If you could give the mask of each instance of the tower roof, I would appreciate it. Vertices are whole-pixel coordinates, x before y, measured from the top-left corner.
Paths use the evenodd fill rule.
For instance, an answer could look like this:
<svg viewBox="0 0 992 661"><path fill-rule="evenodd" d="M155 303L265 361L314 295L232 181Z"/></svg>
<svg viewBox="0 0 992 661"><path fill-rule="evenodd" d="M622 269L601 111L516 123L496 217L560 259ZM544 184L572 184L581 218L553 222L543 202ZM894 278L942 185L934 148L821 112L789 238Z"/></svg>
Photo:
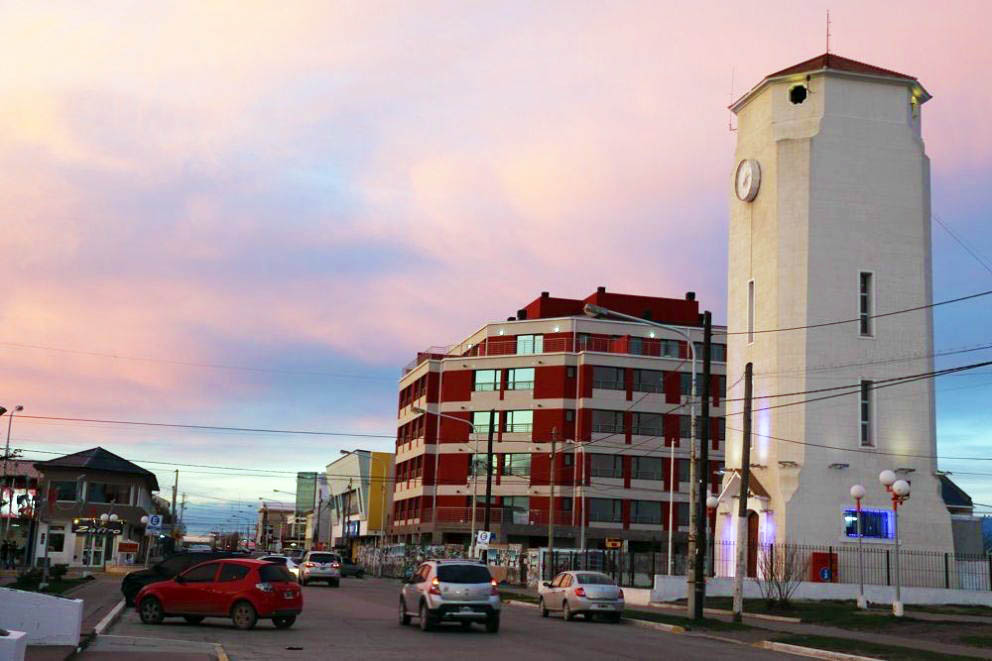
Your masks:
<svg viewBox="0 0 992 661"><path fill-rule="evenodd" d="M767 75L756 85L733 103L730 107L732 111L736 112L755 94L766 85L769 81L788 76L825 72L834 72L848 75L878 78L889 78L903 81L913 87L920 103L927 101L932 97L919 83L916 77L862 62L835 54L827 52Z"/></svg>

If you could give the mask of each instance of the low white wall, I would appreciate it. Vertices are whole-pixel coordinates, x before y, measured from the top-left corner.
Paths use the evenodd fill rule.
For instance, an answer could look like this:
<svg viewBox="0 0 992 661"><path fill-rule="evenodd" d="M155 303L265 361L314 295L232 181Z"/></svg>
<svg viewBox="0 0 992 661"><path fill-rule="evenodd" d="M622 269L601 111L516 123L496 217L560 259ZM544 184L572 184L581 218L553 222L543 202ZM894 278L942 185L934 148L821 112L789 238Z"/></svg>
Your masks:
<svg viewBox="0 0 992 661"><path fill-rule="evenodd" d="M0 587L0 627L25 632L30 645L77 645L80 637L83 613L83 600L72 599Z"/></svg>
<svg viewBox="0 0 992 661"><path fill-rule="evenodd" d="M24 632L18 631L8 630L8 635L4 636L0 636L0 661L23 661L26 653L27 637Z"/></svg>
<svg viewBox="0 0 992 661"><path fill-rule="evenodd" d="M992 606L992 591L977 591L937 588L904 587L901 591L903 604L952 604ZM801 582L793 595L793 599L808 600L853 600L857 598L858 586L854 584ZM651 592L651 600L655 602L673 601L686 598L687 583L685 577L661 575L655 575L655 588ZM728 597L733 595L733 578L707 578L706 596ZM894 599L895 588L890 586L865 585L865 595L869 602L880 603L891 603ZM745 579L744 584L744 598L763 598L758 583L752 579Z"/></svg>
<svg viewBox="0 0 992 661"><path fill-rule="evenodd" d="M623 587L625 605L645 606L649 605L652 600L653 591L651 589L641 588L635 588Z"/></svg>

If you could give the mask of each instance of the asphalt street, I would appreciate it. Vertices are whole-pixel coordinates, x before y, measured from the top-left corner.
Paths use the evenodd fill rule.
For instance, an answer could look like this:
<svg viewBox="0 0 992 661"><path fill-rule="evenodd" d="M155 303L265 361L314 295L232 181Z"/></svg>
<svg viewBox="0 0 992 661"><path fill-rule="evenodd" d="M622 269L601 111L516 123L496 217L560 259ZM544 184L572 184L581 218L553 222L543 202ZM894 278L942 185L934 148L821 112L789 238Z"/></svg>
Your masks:
<svg viewBox="0 0 992 661"><path fill-rule="evenodd" d="M193 626L180 619L168 619L161 625L143 625L134 610L129 608L109 633L118 636L220 643L233 661L328 658L343 659L444 659L448 658L503 659L672 659L781 659L789 656L751 647L705 638L690 633L676 634L640 628L633 625L581 621L565 622L559 617L541 618L537 609L504 604L500 632L488 635L480 624L465 632L457 625L423 633L414 622L409 626L399 626L397 615L399 582L385 579L345 579L337 590L321 584L304 587L304 612L290 630L276 630L269 621L260 621L254 631L236 631L229 620L210 619Z"/></svg>

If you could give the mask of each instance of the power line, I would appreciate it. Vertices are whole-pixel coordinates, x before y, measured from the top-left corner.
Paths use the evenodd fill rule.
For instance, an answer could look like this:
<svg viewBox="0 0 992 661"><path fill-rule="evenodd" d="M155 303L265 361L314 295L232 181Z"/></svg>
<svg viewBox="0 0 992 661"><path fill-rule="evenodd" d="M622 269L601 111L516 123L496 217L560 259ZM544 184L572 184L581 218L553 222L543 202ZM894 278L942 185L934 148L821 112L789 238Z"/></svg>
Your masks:
<svg viewBox="0 0 992 661"><path fill-rule="evenodd" d="M938 215L932 213L932 218L965 250L987 271L992 275L992 265L966 244L966 242L957 235Z"/></svg>
<svg viewBox="0 0 992 661"><path fill-rule="evenodd" d="M992 289L963 296L910 308L856 318L790 327L771 329L759 329L747 331L713 331L714 335L750 335L813 329L859 322L863 319L877 319L902 314L929 309L936 307L992 295Z"/></svg>

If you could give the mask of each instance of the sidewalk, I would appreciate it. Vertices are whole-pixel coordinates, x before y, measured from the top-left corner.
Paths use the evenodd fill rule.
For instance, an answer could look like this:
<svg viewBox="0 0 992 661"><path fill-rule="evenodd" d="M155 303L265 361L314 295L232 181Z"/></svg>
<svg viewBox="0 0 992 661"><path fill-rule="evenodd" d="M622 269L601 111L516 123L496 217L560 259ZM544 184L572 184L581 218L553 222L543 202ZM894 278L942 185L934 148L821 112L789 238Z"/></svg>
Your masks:
<svg viewBox="0 0 992 661"><path fill-rule="evenodd" d="M120 577L101 574L95 574L95 579L65 593L64 597L83 600L83 615L80 638L80 644L84 644L92 637L94 628L122 599L120 588ZM77 648L72 646L29 645L25 657L27 661L61 661L72 655Z"/></svg>

